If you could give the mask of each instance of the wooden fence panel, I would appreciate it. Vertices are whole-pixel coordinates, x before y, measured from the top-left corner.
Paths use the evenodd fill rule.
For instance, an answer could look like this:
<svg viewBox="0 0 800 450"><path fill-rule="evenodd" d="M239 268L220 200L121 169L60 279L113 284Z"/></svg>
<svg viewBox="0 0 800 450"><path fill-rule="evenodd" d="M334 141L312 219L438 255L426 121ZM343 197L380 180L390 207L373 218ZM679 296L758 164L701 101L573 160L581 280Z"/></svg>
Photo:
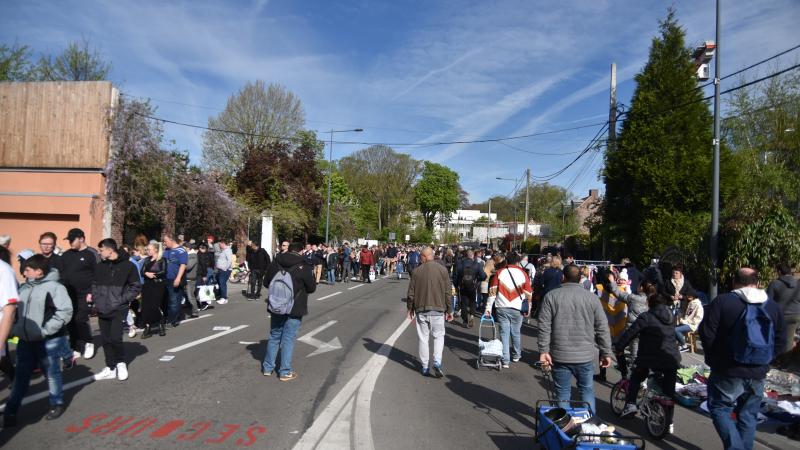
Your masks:
<svg viewBox="0 0 800 450"><path fill-rule="evenodd" d="M116 94L110 81L94 82L0 82L0 167L31 168L97 169L105 168L109 154L109 120Z"/></svg>

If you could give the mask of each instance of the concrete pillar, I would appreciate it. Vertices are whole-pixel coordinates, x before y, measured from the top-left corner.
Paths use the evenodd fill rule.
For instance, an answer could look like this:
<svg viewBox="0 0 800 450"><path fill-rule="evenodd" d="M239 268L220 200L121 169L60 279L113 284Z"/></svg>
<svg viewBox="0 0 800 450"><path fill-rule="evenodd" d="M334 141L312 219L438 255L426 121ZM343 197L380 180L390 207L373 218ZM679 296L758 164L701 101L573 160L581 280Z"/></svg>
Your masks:
<svg viewBox="0 0 800 450"><path fill-rule="evenodd" d="M262 215L262 224L261 241L260 246L267 251L271 258L274 258L274 252L275 240L273 232L273 216L265 211Z"/></svg>

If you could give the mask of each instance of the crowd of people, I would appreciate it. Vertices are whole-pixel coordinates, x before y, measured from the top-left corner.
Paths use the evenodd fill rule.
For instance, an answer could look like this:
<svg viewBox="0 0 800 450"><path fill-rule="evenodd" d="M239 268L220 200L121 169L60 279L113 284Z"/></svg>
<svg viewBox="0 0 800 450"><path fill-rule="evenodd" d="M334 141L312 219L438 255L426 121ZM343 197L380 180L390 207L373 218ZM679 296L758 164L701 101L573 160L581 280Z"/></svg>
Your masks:
<svg viewBox="0 0 800 450"><path fill-rule="evenodd" d="M83 230L74 227L63 239L68 243L65 250L59 249L57 236L49 231L39 236L39 252L24 248L15 255L24 282L20 284L12 266L11 237L0 236L0 369L11 381L11 392L3 414L3 427L16 425L16 416L34 373L39 370L47 376L50 408L45 418L51 420L61 417L64 410L62 372L73 368L80 358L92 359L97 352L90 319L96 317L106 366L93 377L97 380L127 380L129 376L122 334L127 330L129 338L147 339L155 335L165 336L168 328L178 327L184 318L198 317L198 312L228 303L228 280L237 262L230 241L209 236L202 242L186 241L169 233L163 234L160 242L137 236L134 245L120 245L112 238L103 239L94 247L90 246ZM253 267L253 280L259 280L270 264L269 255L251 242L247 253ZM16 340L15 362L9 358L7 341L10 336ZM252 291L259 292L261 287L254 285Z"/></svg>
<svg viewBox="0 0 800 450"><path fill-rule="evenodd" d="M228 280L237 268L247 275L246 299L257 300L265 286L269 291L270 336L261 368L262 374L288 381L298 378L292 367L292 351L303 316L308 315L308 296L322 283L370 282L380 275L410 276L406 301L409 319L416 322L422 375L444 377L442 356L446 324L459 316L462 326L470 329L481 316L497 323L502 346L501 367L507 369L522 359L521 330L524 321L536 327L539 363L551 371L557 400L569 401L572 379L576 380L579 398L595 409L594 381L606 381L606 371L616 360L623 377L631 377L623 417L637 413L636 399L642 382L653 371L660 372L663 396L672 397L682 352L688 351L687 334L700 340L711 375L708 381L708 405L715 426L726 448L752 448L757 413L763 393L765 376L772 364L786 365L799 354L794 339L800 323L800 287L789 263L778 265L778 278L761 290L759 273L747 267L736 271L734 289L710 301L692 287L683 264L653 264L642 272L627 259L618 265L577 265L571 255L549 255L536 259L511 251L387 244L330 246L283 241L273 257L256 243L247 243L244 261L237 263L235 243L210 236L200 243L166 233L159 242L138 238L131 247L107 238L90 248L81 229L71 229L65 238L70 247L59 252L56 235L47 231L40 236L38 253L25 249L17 255L24 283L19 284L10 263L9 239L0 239L0 342L16 337L16 364L11 364L5 344L1 369L14 381L4 414L4 426L13 426L34 370L47 374L51 407L45 419L56 419L65 411L60 372L71 369L79 358L92 359L96 350L89 317L96 316L106 365L94 378L126 380L129 375L121 336L148 338L179 326L183 319L228 301ZM428 343L433 336L433 355Z"/></svg>
<svg viewBox="0 0 800 450"><path fill-rule="evenodd" d="M800 351L795 344L800 308L800 289L791 265L784 262L777 267L778 277L765 289L759 288L760 276L754 269L743 267L736 272L732 290L710 301L692 287L683 264L665 265L655 261L642 273L627 258L618 265L600 266L576 265L572 256L548 255L534 263L523 255L485 250L424 248L421 252L421 266L415 270L407 293L408 319L415 320L419 338L419 355L423 376L444 376L442 354L446 326L461 309L463 326L471 328L474 316L482 314L498 322L503 349L502 368L507 368L522 357L520 334L523 319L534 316L540 365L552 372L556 399L570 401L572 378L576 380L579 398L595 410L594 381L606 381L606 370L616 361L623 377L631 377L622 416L627 418L637 412L636 400L642 383L651 372L659 372L662 396L674 398L677 371L681 366L681 353L690 350L685 339L688 333L700 340L711 373L708 383L708 406L716 429L726 449L752 449L757 416L764 393L765 377L771 367L781 367L796 359ZM429 336L433 336L433 356L429 355ZM674 432L674 425L669 423L669 433ZM456 301L447 301L451 293ZM628 361L634 361L629 371Z"/></svg>

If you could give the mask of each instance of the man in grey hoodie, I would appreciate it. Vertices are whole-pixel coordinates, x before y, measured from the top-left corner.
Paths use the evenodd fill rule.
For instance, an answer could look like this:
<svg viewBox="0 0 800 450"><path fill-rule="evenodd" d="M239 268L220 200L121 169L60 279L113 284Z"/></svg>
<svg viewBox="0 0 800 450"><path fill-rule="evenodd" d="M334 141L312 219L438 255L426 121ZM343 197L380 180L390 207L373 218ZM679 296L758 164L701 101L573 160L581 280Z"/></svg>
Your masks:
<svg viewBox="0 0 800 450"><path fill-rule="evenodd" d="M780 263L777 268L779 277L770 283L767 289L767 295L780 306L784 315L784 319L786 328L786 338L784 348L784 352L779 358L779 362L783 363L787 363L794 347L794 337L798 328L800 327L800 284L794 275L794 271L789 263Z"/></svg>
<svg viewBox="0 0 800 450"><path fill-rule="evenodd" d="M51 421L61 416L64 410L64 404L60 362L61 362L61 350L66 344L66 326L73 314L72 303L66 288L58 282L59 274L57 270L50 271L47 258L42 255L34 255L23 262L23 273L27 280L19 289L19 296L17 318L11 333L20 338L16 350L16 372L11 393L5 408L3 425L4 429L16 425L16 414L29 387L31 375L37 364L47 375L49 390L50 409L45 418Z"/></svg>

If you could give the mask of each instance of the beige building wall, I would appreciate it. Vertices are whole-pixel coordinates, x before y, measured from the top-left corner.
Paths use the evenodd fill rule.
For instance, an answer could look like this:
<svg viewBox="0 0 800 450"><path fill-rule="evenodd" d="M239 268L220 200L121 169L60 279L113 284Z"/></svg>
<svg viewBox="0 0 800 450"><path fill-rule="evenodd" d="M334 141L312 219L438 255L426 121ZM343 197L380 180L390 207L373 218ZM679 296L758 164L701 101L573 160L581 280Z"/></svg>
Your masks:
<svg viewBox="0 0 800 450"><path fill-rule="evenodd" d="M105 179L100 172L57 172L11 171L0 169L0 233L12 236L11 249L14 257L20 251L27 248L39 252L38 239L41 234L47 231L53 231L58 238L56 245L62 249L67 250L69 243L63 239L70 228L81 228L85 232L88 245L95 246L104 236L104 193ZM18 269L15 261L14 266Z"/></svg>

